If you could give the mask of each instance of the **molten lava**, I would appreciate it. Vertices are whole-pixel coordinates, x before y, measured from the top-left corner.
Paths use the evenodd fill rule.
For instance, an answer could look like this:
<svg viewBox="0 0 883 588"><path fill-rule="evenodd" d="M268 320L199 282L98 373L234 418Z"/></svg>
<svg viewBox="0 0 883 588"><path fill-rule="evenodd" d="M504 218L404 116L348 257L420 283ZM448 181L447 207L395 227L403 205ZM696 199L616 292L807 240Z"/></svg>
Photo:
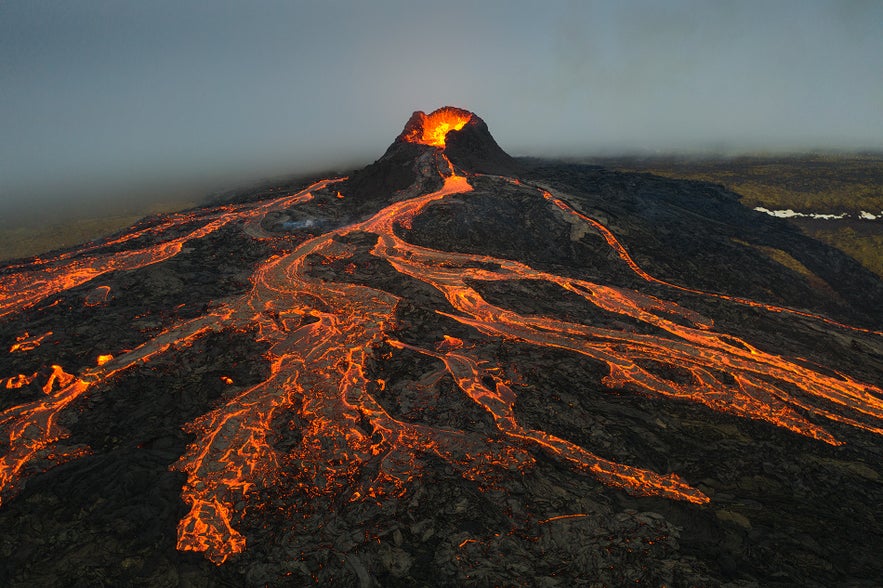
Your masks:
<svg viewBox="0 0 883 588"><path fill-rule="evenodd" d="M413 127L405 131L404 139L409 142L425 144L430 146L444 148L446 135L452 130L459 131L471 120L472 114L467 111L451 107L443 107L427 115L421 112L416 113L418 119Z"/></svg>
<svg viewBox="0 0 883 588"><path fill-rule="evenodd" d="M51 365L52 371L46 383L44 384L43 388L44 394L50 395L55 388L62 389L68 387L71 382L75 379L75 376L64 371L62 367L58 365Z"/></svg>
<svg viewBox="0 0 883 588"><path fill-rule="evenodd" d="M18 389L28 385L36 379L38 374L36 372L29 376L24 374L20 374L7 378L5 384L5 389Z"/></svg>
<svg viewBox="0 0 883 588"><path fill-rule="evenodd" d="M248 293L213 303L198 317L177 324L130 351L99 356L98 365L73 376L54 364L42 398L0 412L0 500L9 500L40 464L57 463L84 455L86 447L61 448L57 443L70 435L58 423L59 413L115 376L215 330L256 331L268 346L269 374L262 382L242 390L231 389L226 401L186 426L195 439L173 468L187 475L181 495L189 510L178 525L177 549L201 552L217 565L247 548L242 521L261 490L280 485L290 489L305 516L322 517L305 506L321 495L339 503L399 501L422 471L422 456L432 456L463 478L487 486L504 477L530 475L539 455L633 494L659 496L701 505L710 499L682 477L613 461L573 442L518 421L515 408L519 387L504 377L502 367L475 353L475 345L447 334L425 347L406 343L397 336L396 307L402 300L391 292L347 281L353 270L319 278L312 272L336 261L354 269L356 250L346 238L367 233L377 237L369 256L441 294L436 313L472 329L475 340L514 341L538 347L566 350L605 364L609 372L602 382L609 387L696 403L711 410L768 423L835 446L842 442L808 415L815 415L883 436L883 389L842 375L834 376L796 360L762 351L735 336L715 331L713 321L676 303L639 292L539 270L521 262L489 256L441 251L408 243L403 232L431 204L451 197L468 198L473 186L439 151L433 153L433 171L444 179L441 189L389 204L369 218L314 236L256 266ZM257 240L274 237L260 222L268 213L283 212L304 203L336 180L325 180L299 193L260 203L223 207L177 215L112 242L117 245L148 235L147 242L109 253L93 245L21 268L0 278L0 315L16 313L113 270L143 267L176 256L187 242L231 225ZM464 400L488 415L492 434L410 422L391 415L375 396L388 382L369 378L367 366L405 352L421 356L436 366L426 382L449 376ZM491 304L474 288L475 282L535 280L557 285L598 308L648 326L649 334L517 312ZM609 228L545 190L521 184L542 205L602 236L618 261L643 280L684 291L641 270ZM443 148L446 134L469 123L471 113L445 107L419 119L404 135L406 140ZM282 415L304 423L297 443L283 450L274 445L272 423ZM724 295L710 294L726 301L851 329L825 317ZM690 377L670 381L646 367L657 363L684 371ZM43 340L24 335L10 351L24 352ZM28 385L34 378L20 374L5 379L7 389ZM110 288L98 286L88 308L98 310ZM543 519L539 524L585 516L574 514Z"/></svg>
<svg viewBox="0 0 883 588"><path fill-rule="evenodd" d="M16 343L10 346L9 353L20 352L25 352L30 351L38 347L46 337L52 335L51 331L42 335L36 336L30 336L28 332L23 333L22 335L16 338Z"/></svg>

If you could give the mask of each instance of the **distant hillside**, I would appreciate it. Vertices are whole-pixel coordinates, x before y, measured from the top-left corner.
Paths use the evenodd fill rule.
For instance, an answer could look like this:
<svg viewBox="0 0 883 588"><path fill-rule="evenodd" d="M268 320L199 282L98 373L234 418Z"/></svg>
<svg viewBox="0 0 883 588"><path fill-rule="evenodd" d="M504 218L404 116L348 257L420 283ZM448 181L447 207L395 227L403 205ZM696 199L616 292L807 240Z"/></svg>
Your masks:
<svg viewBox="0 0 883 588"><path fill-rule="evenodd" d="M643 158L597 158L590 161L613 169L651 173L665 177L706 181L721 184L742 196L742 203L751 208L761 206L771 210L791 209L796 211L820 213L851 213L851 218L840 221L817 221L806 219L792 219L793 223L806 234L838 248L862 263L867 268L883 277L883 222L858 220L856 215L863 210L879 215L883 208L883 155L809 155L772 157L750 156L733 158L699 159L665 157Z"/></svg>

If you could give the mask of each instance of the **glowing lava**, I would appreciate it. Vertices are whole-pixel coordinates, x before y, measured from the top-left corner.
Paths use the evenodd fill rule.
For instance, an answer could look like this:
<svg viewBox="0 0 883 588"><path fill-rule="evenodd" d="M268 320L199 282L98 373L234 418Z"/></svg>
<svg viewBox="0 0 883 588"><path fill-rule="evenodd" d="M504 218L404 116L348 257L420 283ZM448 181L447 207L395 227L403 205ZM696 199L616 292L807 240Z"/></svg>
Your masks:
<svg viewBox="0 0 883 588"><path fill-rule="evenodd" d="M337 261L355 263L356 249L346 238L363 233L377 236L369 256L440 292L446 302L432 310L472 329L474 339L503 340L568 351L602 362L609 369L603 383L610 387L700 404L712 410L768 423L834 445L842 442L807 415L815 415L883 435L883 390L846 376L831 376L795 360L762 351L733 335L716 332L711 320L676 303L638 292L538 270L520 262L481 255L441 251L411 244L401 235L427 206L450 197L467 198L473 187L439 151L432 153L434 170L445 181L438 191L394 202L366 219L314 237L259 264L251 278L252 289L244 295L216 302L197 318L182 322L130 351L99 356L98 365L75 376L55 365L43 389L46 397L0 412L0 499L7 501L38 468L81 456L88 449L58 445L69 434L57 423L60 412L116 375L216 330L255 330L269 347L270 376L245 390L231 390L228 400L185 427L196 438L173 468L187 475L181 495L189 510L178 525L178 549L201 552L217 565L247 548L242 518L263 490L280 484L292 490L299 507L322 495L342 502L398 500L421 474L421 456L434 456L461 477L486 486L503 477L530 475L539 454L633 494L661 496L702 505L709 498L676 474L663 474L611 460L567 440L518 422L514 409L519 387L502 377L503 369L475 352L474 345L447 334L426 347L404 343L396 334L396 306L402 301L393 293L346 281L350 272L316 278L315 269ZM6 274L0 282L0 315L14 313L115 269L131 269L166 260L180 252L185 243L233 224L255 239L271 237L260 221L267 213L296 207L335 181L329 179L299 193L269 201L174 216L142 233L152 239L127 251L105 252L95 245ZM464 398L491 416L491 434L404 421L388 413L374 395L388 383L369 379L365 366L404 352L419 354L436 365L427 382L449 375ZM652 327L652 335L512 311L487 302L474 287L475 282L531 280L555 284L600 309ZM640 268L609 229L550 193L524 185L539 202L601 234L619 261L645 280L673 288L682 287L657 280ZM446 132L464 127L472 114L445 107L418 120L404 135L407 140L443 148ZM297 444L283 450L274 445L272 423L287 414L303 423ZM825 317L714 294L728 302L756 304L763 311L799 314L811 321ZM652 365L665 365L688 375L675 381L653 370ZM20 374L6 379L7 389L29 385L33 377ZM18 344L37 345L39 341L24 334ZM541 523L586 515L549 517Z"/></svg>
<svg viewBox="0 0 883 588"><path fill-rule="evenodd" d="M154 225L108 241L100 245L90 244L77 251L64 253L52 258L34 260L31 264L8 268L20 270L0 276L0 318L25 309L55 294L75 287L115 270L133 270L168 260L181 252L186 242L204 237L236 221L245 221L244 232L257 238L269 237L259 226L260 219L268 212L312 199L311 190L318 190L341 179L319 181L298 193L267 202L218 207L191 213L177 213ZM102 252L106 248L146 237L150 237L150 244L116 252ZM110 289L100 285L86 300L86 306L99 295L97 305L105 300Z"/></svg>
<svg viewBox="0 0 883 588"><path fill-rule="evenodd" d="M467 111L452 107L443 107L427 115L421 112L415 113L417 118L416 123L405 131L404 137L406 141L444 148L447 133L453 130L459 131L471 120L472 114Z"/></svg>
<svg viewBox="0 0 883 588"><path fill-rule="evenodd" d="M25 352L30 351L38 347L46 337L52 335L51 331L39 336L30 336L28 332L23 333L22 335L16 338L16 343L10 346L9 353L20 352Z"/></svg>
<svg viewBox="0 0 883 588"><path fill-rule="evenodd" d="M28 385L35 380L38 374L36 372L29 376L24 374L20 374L7 378L5 384L5 389L18 389Z"/></svg>

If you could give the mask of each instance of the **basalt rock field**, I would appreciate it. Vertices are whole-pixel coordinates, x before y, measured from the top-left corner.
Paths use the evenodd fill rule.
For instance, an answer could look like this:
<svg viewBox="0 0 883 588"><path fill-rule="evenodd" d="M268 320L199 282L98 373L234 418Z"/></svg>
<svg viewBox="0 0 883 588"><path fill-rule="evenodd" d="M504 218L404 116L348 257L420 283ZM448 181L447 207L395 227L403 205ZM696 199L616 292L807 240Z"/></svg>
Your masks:
<svg viewBox="0 0 883 588"><path fill-rule="evenodd" d="M834 586L878 586L883 576L883 282L851 258L798 232L784 221L752 210L722 186L552 161L512 158L499 147L483 121L470 111L446 107L429 114L416 112L380 160L350 176L148 219L105 239L0 266L0 584L4 586Z"/></svg>

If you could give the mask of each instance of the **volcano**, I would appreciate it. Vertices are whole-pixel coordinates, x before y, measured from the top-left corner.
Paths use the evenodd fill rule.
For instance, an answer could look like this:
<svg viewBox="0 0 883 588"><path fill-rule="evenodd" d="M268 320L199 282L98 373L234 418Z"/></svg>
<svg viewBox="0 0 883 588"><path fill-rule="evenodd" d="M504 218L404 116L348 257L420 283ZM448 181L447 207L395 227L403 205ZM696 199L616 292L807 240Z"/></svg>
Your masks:
<svg viewBox="0 0 883 588"><path fill-rule="evenodd" d="M512 158L501 149L477 114L447 106L429 114L415 112L380 160L344 178L321 179L296 189L145 219L116 236L0 267L0 520L0 581L4 585L324 585L357 586L474 585L876 585L883 574L881 454L883 450L883 283L853 259L794 230L786 222L749 209L722 186L558 162Z"/></svg>

